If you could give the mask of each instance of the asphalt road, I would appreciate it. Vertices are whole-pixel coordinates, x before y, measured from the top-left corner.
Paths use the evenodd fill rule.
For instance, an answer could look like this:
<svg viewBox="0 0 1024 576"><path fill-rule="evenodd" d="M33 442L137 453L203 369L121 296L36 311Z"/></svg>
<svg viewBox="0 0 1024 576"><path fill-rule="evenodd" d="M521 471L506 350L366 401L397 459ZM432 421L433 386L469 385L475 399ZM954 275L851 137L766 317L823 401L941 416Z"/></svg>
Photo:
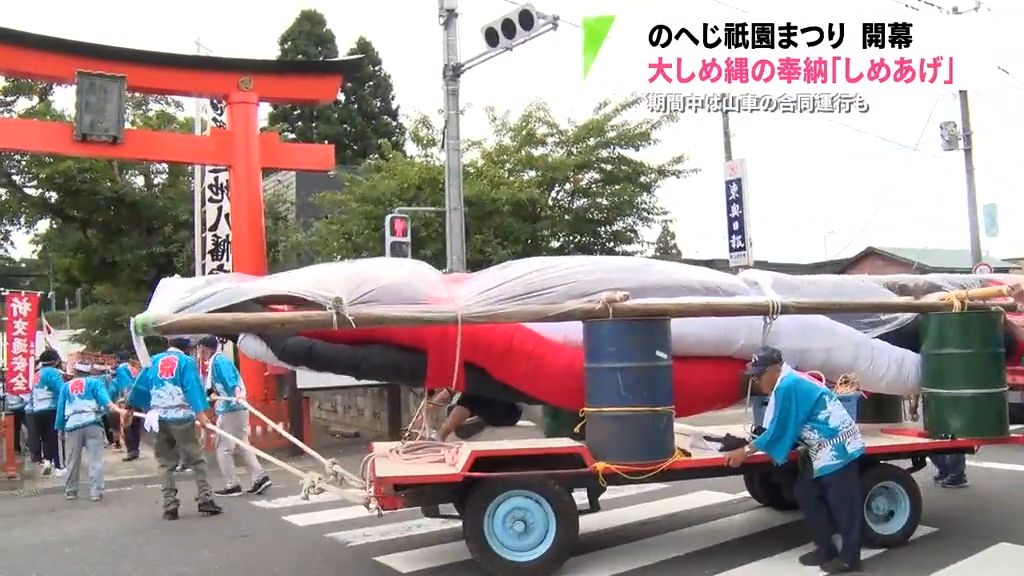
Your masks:
<svg viewBox="0 0 1024 576"><path fill-rule="evenodd" d="M480 573L462 543L458 520L425 519L416 511L403 511L378 518L339 501L301 502L296 481L277 472L276 485L265 498L222 498L227 513L210 519L198 516L190 500L195 490L188 477L182 478L182 519L169 523L160 518L159 489L151 484L110 491L103 503L65 502L58 494L0 501L0 576L140 575L149 574L193 576L199 572L221 576L304 575L469 576ZM581 517L582 534L577 554L562 571L568 575L663 575L790 576L818 572L795 565L796 550L808 541L797 516L763 509L747 497L738 478L612 490L603 499L604 512ZM1019 576L1024 544L1024 448L991 447L971 458L969 489L951 490L932 486L930 469L916 474L924 495L925 510L918 536L905 547L878 553L865 561L865 573L898 576Z"/></svg>

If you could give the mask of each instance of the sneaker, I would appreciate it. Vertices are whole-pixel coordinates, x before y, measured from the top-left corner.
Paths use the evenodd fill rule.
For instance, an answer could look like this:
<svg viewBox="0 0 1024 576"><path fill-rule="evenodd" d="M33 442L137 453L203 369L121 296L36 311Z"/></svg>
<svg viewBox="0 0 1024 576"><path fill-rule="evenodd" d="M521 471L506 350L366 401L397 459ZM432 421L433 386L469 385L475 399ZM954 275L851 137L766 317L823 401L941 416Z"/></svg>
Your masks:
<svg viewBox="0 0 1024 576"><path fill-rule="evenodd" d="M267 489L273 485L273 483L269 476L264 474L247 490L247 494L252 495L262 495Z"/></svg>
<svg viewBox="0 0 1024 576"><path fill-rule="evenodd" d="M848 574L858 572L861 570L861 563L850 564L838 558L835 558L820 566L824 574Z"/></svg>
<svg viewBox="0 0 1024 576"><path fill-rule="evenodd" d="M191 467L183 465L178 465L175 469L176 472L181 473L190 473L193 471Z"/></svg>
<svg viewBox="0 0 1024 576"><path fill-rule="evenodd" d="M48 476L52 474L53 468L52 464L48 461L44 461L41 465L41 474L44 476Z"/></svg>
<svg viewBox="0 0 1024 576"><path fill-rule="evenodd" d="M466 420L463 424L456 429L454 433L459 439L466 440L482 432L486 427L486 423L477 416L472 416Z"/></svg>
<svg viewBox="0 0 1024 576"><path fill-rule="evenodd" d="M966 477L948 477L943 480L940 484L941 487L946 488L963 488L969 486L969 483Z"/></svg>
<svg viewBox="0 0 1024 576"><path fill-rule="evenodd" d="M65 477L68 473L66 468L59 468L53 470L53 473L55 477L60 478Z"/></svg>
<svg viewBox="0 0 1024 576"><path fill-rule="evenodd" d="M243 493L241 488L238 484L233 486L230 486L223 489L214 491L214 495L219 496L231 497L234 496L239 496Z"/></svg>
<svg viewBox="0 0 1024 576"><path fill-rule="evenodd" d="M804 566L821 567L836 557L837 553L833 551L824 552L820 549L815 549L798 557L799 563Z"/></svg>
<svg viewBox="0 0 1024 576"><path fill-rule="evenodd" d="M139 454L137 453L130 453L121 460L124 462L129 462L134 461L139 459Z"/></svg>
<svg viewBox="0 0 1024 576"><path fill-rule="evenodd" d="M92 502L98 502L102 501L103 497L101 494L91 495L90 500Z"/></svg>
<svg viewBox="0 0 1024 576"><path fill-rule="evenodd" d="M69 501L77 500L79 498L78 497L77 493L69 492L65 494L65 499Z"/></svg>
<svg viewBox="0 0 1024 576"><path fill-rule="evenodd" d="M177 507L165 509L162 516L164 520L177 520L179 517L179 512Z"/></svg>
<svg viewBox="0 0 1024 576"><path fill-rule="evenodd" d="M198 504L198 511L203 514L210 516L222 514L224 510L215 502L211 498L211 500L200 501Z"/></svg>

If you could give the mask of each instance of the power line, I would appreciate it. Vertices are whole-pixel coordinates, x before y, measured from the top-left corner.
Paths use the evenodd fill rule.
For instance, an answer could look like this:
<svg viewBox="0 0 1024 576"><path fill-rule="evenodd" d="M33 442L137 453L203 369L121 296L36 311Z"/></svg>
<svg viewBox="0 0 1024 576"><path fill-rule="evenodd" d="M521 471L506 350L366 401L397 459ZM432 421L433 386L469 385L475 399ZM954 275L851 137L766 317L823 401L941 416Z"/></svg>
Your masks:
<svg viewBox="0 0 1024 576"><path fill-rule="evenodd" d="M842 254L861 236L874 221L892 198L893 194L887 194L883 200L865 223L851 239L837 254ZM941 96L937 96L934 101L920 132L917 140L912 150L916 152L920 152L919 147L928 128L935 111L941 99Z"/></svg>
<svg viewBox="0 0 1024 576"><path fill-rule="evenodd" d="M722 6L747 14L751 14L751 12L747 10L736 7L721 0L711 0L714 2Z"/></svg>

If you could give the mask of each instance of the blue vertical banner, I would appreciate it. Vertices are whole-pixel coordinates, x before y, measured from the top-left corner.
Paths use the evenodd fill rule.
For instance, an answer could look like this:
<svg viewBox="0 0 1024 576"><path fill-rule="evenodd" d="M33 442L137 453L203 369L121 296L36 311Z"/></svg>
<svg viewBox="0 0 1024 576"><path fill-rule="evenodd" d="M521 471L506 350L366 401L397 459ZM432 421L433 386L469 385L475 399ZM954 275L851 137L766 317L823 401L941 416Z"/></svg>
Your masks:
<svg viewBox="0 0 1024 576"><path fill-rule="evenodd" d="M730 267L734 268L747 267L752 267L754 263L751 244L747 177L745 160L730 160L725 163L725 199L727 222L727 241Z"/></svg>

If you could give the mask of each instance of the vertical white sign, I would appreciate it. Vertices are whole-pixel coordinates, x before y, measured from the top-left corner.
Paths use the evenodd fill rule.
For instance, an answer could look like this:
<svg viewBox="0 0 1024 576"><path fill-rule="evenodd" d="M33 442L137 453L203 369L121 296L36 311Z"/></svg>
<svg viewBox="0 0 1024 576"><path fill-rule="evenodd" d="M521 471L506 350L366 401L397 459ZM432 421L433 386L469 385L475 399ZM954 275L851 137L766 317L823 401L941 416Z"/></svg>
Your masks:
<svg viewBox="0 0 1024 576"><path fill-rule="evenodd" d="M229 169L225 167L207 166L204 171L202 192L204 217L203 236L203 253L204 265L202 271L204 275L228 273L233 272L231 220ZM227 127L227 114L225 102L210 99L206 116L208 135L210 127L223 129Z"/></svg>
<svg viewBox="0 0 1024 576"><path fill-rule="evenodd" d="M750 222L746 165L744 160L730 160L725 163L725 173L724 177L727 224L727 239L730 267L734 268L743 267L750 267L754 264L750 231Z"/></svg>

